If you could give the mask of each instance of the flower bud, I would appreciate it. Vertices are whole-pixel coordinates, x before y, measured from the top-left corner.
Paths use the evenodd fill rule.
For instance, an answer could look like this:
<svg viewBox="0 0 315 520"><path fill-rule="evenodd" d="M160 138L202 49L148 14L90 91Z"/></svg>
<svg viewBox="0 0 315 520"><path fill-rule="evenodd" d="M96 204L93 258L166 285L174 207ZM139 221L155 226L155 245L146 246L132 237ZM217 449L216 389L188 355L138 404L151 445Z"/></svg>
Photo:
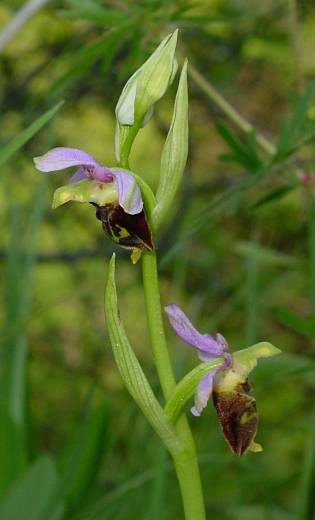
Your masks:
<svg viewBox="0 0 315 520"><path fill-rule="evenodd" d="M149 58L131 77L126 84L117 103L116 112L117 125L115 142L116 156L119 161L121 152L126 143L131 139L130 135L132 131L131 126L137 130L132 135L133 140L138 129L146 124L152 115L154 105L164 94L174 77L177 69L177 63L175 57L175 53L177 38L177 31L167 36Z"/></svg>

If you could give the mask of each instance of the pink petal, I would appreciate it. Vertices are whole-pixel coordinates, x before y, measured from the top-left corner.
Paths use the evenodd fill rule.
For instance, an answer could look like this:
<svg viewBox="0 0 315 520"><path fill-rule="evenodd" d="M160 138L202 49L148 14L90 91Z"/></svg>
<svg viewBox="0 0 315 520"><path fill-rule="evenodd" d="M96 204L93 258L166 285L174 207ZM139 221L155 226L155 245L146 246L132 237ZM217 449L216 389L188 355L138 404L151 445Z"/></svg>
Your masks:
<svg viewBox="0 0 315 520"><path fill-rule="evenodd" d="M44 155L34 158L34 162L37 169L43 172L57 171L73 166L97 166L98 164L92 156L85 152L81 150L73 148L58 147L53 149L49 151Z"/></svg>
<svg viewBox="0 0 315 520"><path fill-rule="evenodd" d="M202 361L204 361L218 357L223 356L223 350L222 345L216 341L209 335L198 332L184 313L176 304L172 304L164 308L170 320L170 322L176 333L181 339L199 351L199 356Z"/></svg>
<svg viewBox="0 0 315 520"><path fill-rule="evenodd" d="M81 168L75 172L71 177L69 180L68 184L73 184L87 178L87 175L83 168Z"/></svg>
<svg viewBox="0 0 315 520"><path fill-rule="evenodd" d="M106 183L110 183L114 181L114 177L113 173L110 168L108 168L105 166L101 165L97 165L97 166L92 168L92 169L88 168L84 168L87 170L91 170L92 171L88 171L88 176L91 178L99 180L102 182Z"/></svg>
<svg viewBox="0 0 315 520"><path fill-rule="evenodd" d="M119 200L119 205L123 208L125 212L132 215L137 214L141 212L143 208L143 203L140 189L135 179L132 175L125 171L112 171L112 174L115 178L117 184Z"/></svg>
<svg viewBox="0 0 315 520"><path fill-rule="evenodd" d="M197 389L195 396L195 406L191 408L191 413L196 416L200 416L203 410L207 405L209 399L212 393L213 388L214 384L214 380L218 369L214 369L214 370L208 373L200 382Z"/></svg>

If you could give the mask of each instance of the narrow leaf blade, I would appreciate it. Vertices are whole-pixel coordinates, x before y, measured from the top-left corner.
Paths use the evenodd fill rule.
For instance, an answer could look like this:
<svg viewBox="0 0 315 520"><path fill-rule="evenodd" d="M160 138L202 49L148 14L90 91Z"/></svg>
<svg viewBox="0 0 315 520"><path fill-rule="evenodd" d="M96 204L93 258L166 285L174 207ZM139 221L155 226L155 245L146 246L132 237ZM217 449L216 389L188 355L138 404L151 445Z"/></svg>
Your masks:
<svg viewBox="0 0 315 520"><path fill-rule="evenodd" d="M171 453L181 451L182 447L175 430L164 413L152 390L128 340L127 336L120 320L117 305L117 296L115 282L115 256L113 255L109 266L109 270L105 294L105 317L113 352L118 369L127 389L146 417L154 429L161 438Z"/></svg>
<svg viewBox="0 0 315 520"><path fill-rule="evenodd" d="M0 150L0 167L16 152L27 142L44 126L51 120L63 104L63 100L54 107L46 112L37 119L17 136L8 143L5 147Z"/></svg>
<svg viewBox="0 0 315 520"><path fill-rule="evenodd" d="M59 478L53 460L49 457L45 456L34 463L23 476L14 486L0 507L0 520L19 520L24 519L43 520L42 514ZM45 520L58 520L62 517L63 503L55 503L54 510L50 516L45 518Z"/></svg>

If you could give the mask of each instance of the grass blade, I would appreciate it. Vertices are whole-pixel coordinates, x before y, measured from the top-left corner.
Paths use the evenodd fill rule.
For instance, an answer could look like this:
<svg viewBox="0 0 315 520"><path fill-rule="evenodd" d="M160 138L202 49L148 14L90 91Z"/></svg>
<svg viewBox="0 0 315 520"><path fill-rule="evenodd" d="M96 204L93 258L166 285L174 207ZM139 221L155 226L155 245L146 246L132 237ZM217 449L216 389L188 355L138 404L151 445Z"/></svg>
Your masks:
<svg viewBox="0 0 315 520"><path fill-rule="evenodd" d="M0 150L0 168L6 161L10 159L12 155L20 149L27 142L44 126L51 120L62 105L64 101L61 101L54 107L43 114L37 119L29 126L8 143L5 147Z"/></svg>
<svg viewBox="0 0 315 520"><path fill-rule="evenodd" d="M105 403L94 409L88 408L74 443L70 448L60 488L61 495L67 502L69 507L67 509L72 512L78 509L84 499L96 480L102 461L102 456L107 444L106 439L108 416L108 405Z"/></svg>
<svg viewBox="0 0 315 520"><path fill-rule="evenodd" d="M26 473L14 486L0 507L0 520L23 520L21 519L38 520L41 518L44 509L59 478L53 460L45 456L40 459L31 466ZM62 517L63 507L62 503L55 503L53 513L49 516L45 516L46 520L58 520Z"/></svg>
<svg viewBox="0 0 315 520"><path fill-rule="evenodd" d="M314 499L315 491L315 409L310 418L309 439L305 451L304 463L301 477L296 515L296 520L310 520L314 519L315 511L315 503Z"/></svg>
<svg viewBox="0 0 315 520"><path fill-rule="evenodd" d="M6 280L4 296L4 309L3 340L1 346L1 359L2 369L0 375L0 404L2 413L0 418L1 436L1 446L11 454L0 457L0 494L5 492L9 487L20 475L25 466L28 457L26 441L25 413L26 401L26 371L27 349L27 324L32 302L32 290L33 274L36 261L37 241L38 233L43 213L43 204L44 194L46 190L47 178L44 177L35 196L38 201L35 205L29 220L29 224L27 232L21 226L22 216L17 208L12 208L11 242L9 248L6 266ZM25 237L23 243L21 243L21 236Z"/></svg>

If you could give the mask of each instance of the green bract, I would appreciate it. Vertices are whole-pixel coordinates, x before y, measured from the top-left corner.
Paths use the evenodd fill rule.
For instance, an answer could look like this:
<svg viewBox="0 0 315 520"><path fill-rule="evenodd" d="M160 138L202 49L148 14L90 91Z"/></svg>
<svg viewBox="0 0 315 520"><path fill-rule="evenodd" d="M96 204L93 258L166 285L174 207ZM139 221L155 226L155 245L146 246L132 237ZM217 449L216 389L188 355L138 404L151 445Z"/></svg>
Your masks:
<svg viewBox="0 0 315 520"><path fill-rule="evenodd" d="M181 74L178 88L175 103L171 125L166 140L162 153L160 171L160 177L158 189L156 194L157 204L153 214L153 220L157 228L168 213L171 207L182 178L187 159L188 149L188 101L187 78L187 61L185 61Z"/></svg>
<svg viewBox="0 0 315 520"><path fill-rule="evenodd" d="M148 420L151 425L164 442L169 451L173 456L183 450L183 448L175 430L169 418L165 414L144 374L136 356L130 344L119 316L115 279L115 255L113 255L109 265L108 277L106 285L105 296L105 317L108 331L115 359L118 369L127 389Z"/></svg>

